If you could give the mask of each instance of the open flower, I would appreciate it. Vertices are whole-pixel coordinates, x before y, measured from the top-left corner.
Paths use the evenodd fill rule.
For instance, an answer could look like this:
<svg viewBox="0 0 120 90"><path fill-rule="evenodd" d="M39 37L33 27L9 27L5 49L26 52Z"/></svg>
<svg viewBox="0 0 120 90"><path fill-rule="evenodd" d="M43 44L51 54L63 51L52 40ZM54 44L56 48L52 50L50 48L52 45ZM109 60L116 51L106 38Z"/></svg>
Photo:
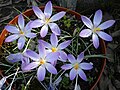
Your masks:
<svg viewBox="0 0 120 90"><path fill-rule="evenodd" d="M50 51L48 52L59 52L60 57L59 55L59 57L61 61L65 61L67 58L67 54L62 50L65 49L69 44L70 46L71 40L65 41L61 43L58 45L58 39L56 35L55 34L51 34L50 39L51 44L50 44L47 42L43 40L39 40L39 43L42 43L45 47L46 48Z"/></svg>
<svg viewBox="0 0 120 90"><path fill-rule="evenodd" d="M40 33L41 37L45 37L48 32L48 26L49 26L53 33L57 35L60 35L61 32L59 26L55 23L53 22L56 21L60 19L64 16L66 12L62 11L56 14L51 17L52 13L52 4L50 0L46 5L44 10L44 14L41 10L42 9L38 9L40 8L36 6L33 6L33 10L36 15L39 19L35 20L31 23L31 27L36 28L43 26L42 27L40 31Z"/></svg>
<svg viewBox="0 0 120 90"><path fill-rule="evenodd" d="M37 73L37 76L38 80L43 81L45 77L46 72L46 68L50 73L55 74L57 74L57 69L56 71L55 67L50 63L58 59L59 53L55 52L57 53L47 53L44 46L41 44L39 44L38 47L39 54L38 54L35 52L31 50L27 50L26 53L27 57L31 58L31 59L34 61L29 64L25 66L27 67L24 67L24 70L27 71L28 71L35 68L39 66Z"/></svg>
<svg viewBox="0 0 120 90"><path fill-rule="evenodd" d="M103 30L109 28L111 26L115 23L115 20L110 20L106 21L101 24L100 24L102 20L102 12L103 11L100 10L96 11L96 12L94 16L93 23L92 23L90 19L85 16L81 16L81 18L83 22L89 29L85 29L80 32L79 36L84 37L90 37L88 36L92 35L93 44L95 48L98 48L99 46L99 40L98 36L104 40L107 41L111 41L112 39L112 37L106 33L102 31L105 31Z"/></svg>
<svg viewBox="0 0 120 90"><path fill-rule="evenodd" d="M77 60L75 58L73 55L70 54L68 55L68 59L71 64L66 64L61 67L63 69L65 70L71 69L71 71L70 71L70 79L73 80L76 77L76 75L79 75L83 80L87 81L87 79L86 76L83 70L89 70L93 68L92 64L89 63L86 63L86 62L82 62L83 59L84 57L84 53L83 52L78 55ZM84 69L82 70L82 69ZM82 62L82 63L81 62Z"/></svg>
<svg viewBox="0 0 120 90"><path fill-rule="evenodd" d="M26 27L25 24L25 22L23 16L21 15L23 14L19 15L18 20L18 27L10 25L8 25L4 28L9 32L14 34L9 36L8 36L5 41L6 42L11 42L17 39L18 39L18 43L17 46L18 44L18 49L22 49L23 48L25 43L25 39L26 37L31 38L37 37L36 36L36 34L31 32L31 28L32 29L29 25L30 25L31 21L27 23Z"/></svg>

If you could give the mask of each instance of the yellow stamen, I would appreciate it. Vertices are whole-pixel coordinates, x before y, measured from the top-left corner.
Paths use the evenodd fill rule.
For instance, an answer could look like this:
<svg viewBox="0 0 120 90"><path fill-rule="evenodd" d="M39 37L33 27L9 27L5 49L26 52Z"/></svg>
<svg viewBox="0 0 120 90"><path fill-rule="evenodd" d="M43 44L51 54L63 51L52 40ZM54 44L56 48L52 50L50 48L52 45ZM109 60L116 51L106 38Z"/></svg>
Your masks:
<svg viewBox="0 0 120 90"><path fill-rule="evenodd" d="M48 18L47 19L46 17L45 22L47 25L50 21L50 19Z"/></svg>
<svg viewBox="0 0 120 90"><path fill-rule="evenodd" d="M45 64L46 61L43 59L41 59L40 62L40 64Z"/></svg>
<svg viewBox="0 0 120 90"><path fill-rule="evenodd" d="M24 32L20 30L20 34L23 35L24 33Z"/></svg>
<svg viewBox="0 0 120 90"><path fill-rule="evenodd" d="M77 62L74 66L75 69L77 70L79 68L79 64Z"/></svg>
<svg viewBox="0 0 120 90"><path fill-rule="evenodd" d="M52 52L56 52L57 50L57 48L52 47Z"/></svg>
<svg viewBox="0 0 120 90"><path fill-rule="evenodd" d="M93 30L94 32L99 31L102 29L100 28L94 28Z"/></svg>

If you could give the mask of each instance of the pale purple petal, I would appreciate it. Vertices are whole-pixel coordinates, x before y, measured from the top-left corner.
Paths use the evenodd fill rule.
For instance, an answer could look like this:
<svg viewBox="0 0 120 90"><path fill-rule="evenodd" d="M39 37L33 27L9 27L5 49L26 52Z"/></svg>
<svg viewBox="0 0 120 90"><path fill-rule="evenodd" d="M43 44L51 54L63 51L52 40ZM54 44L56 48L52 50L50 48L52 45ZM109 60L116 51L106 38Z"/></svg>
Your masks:
<svg viewBox="0 0 120 90"><path fill-rule="evenodd" d="M84 58L84 52L82 52L78 55L77 60L79 62L81 62Z"/></svg>
<svg viewBox="0 0 120 90"><path fill-rule="evenodd" d="M50 0L45 6L44 13L46 17L46 18L50 18L50 17L52 14L52 4Z"/></svg>
<svg viewBox="0 0 120 90"><path fill-rule="evenodd" d="M59 27L56 23L50 23L48 24L52 32L56 35L60 35L61 31Z"/></svg>
<svg viewBox="0 0 120 90"><path fill-rule="evenodd" d="M8 32L13 33L19 33L19 29L14 26L7 25L6 27L5 25L5 28Z"/></svg>
<svg viewBox="0 0 120 90"><path fill-rule="evenodd" d="M30 63L30 59L27 57L23 57L22 60L22 65L23 63L27 65Z"/></svg>
<svg viewBox="0 0 120 90"><path fill-rule="evenodd" d="M87 79L86 75L82 69L79 69L78 72L79 76L84 80L87 81Z"/></svg>
<svg viewBox="0 0 120 90"><path fill-rule="evenodd" d="M98 26L98 28L100 28L102 30L106 29L112 26L115 22L115 20L109 20L105 22Z"/></svg>
<svg viewBox="0 0 120 90"><path fill-rule="evenodd" d="M23 67L24 72L25 71L28 71L32 69L37 68L39 66L39 62L31 62L31 63Z"/></svg>
<svg viewBox="0 0 120 90"><path fill-rule="evenodd" d="M92 35L93 44L96 49L99 47L99 39L97 35L95 34Z"/></svg>
<svg viewBox="0 0 120 90"><path fill-rule="evenodd" d="M32 21L30 25L31 28L37 28L42 26L46 23L42 20L37 19L37 20Z"/></svg>
<svg viewBox="0 0 120 90"><path fill-rule="evenodd" d="M57 74L57 70L56 69L52 64L46 63L45 66L48 71L53 74Z"/></svg>
<svg viewBox="0 0 120 90"><path fill-rule="evenodd" d="M88 63L80 63L80 68L85 70L89 70L93 68L92 64Z"/></svg>
<svg viewBox="0 0 120 90"><path fill-rule="evenodd" d="M57 47L58 43L58 39L56 35L55 34L51 34L50 39L50 41L53 47Z"/></svg>
<svg viewBox="0 0 120 90"><path fill-rule="evenodd" d="M60 67L63 68L61 69L67 70L72 68L72 65L70 64L66 64Z"/></svg>
<svg viewBox="0 0 120 90"><path fill-rule="evenodd" d="M93 27L93 25L91 21L88 17L84 16L81 16L81 18L83 22L88 28L92 29Z"/></svg>
<svg viewBox="0 0 120 90"><path fill-rule="evenodd" d="M97 32L96 32L100 38L101 38L106 41L112 41L112 37L106 33L101 31Z"/></svg>
<svg viewBox="0 0 120 90"><path fill-rule="evenodd" d="M38 9L40 8L36 6L32 6L34 7L32 8L34 12L37 17L43 20L44 19L45 19L44 13L40 10L42 9Z"/></svg>
<svg viewBox="0 0 120 90"><path fill-rule="evenodd" d="M45 37L47 35L48 31L48 25L44 25L41 29L40 33L41 37Z"/></svg>
<svg viewBox="0 0 120 90"><path fill-rule="evenodd" d="M18 44L18 49L20 50L24 47L25 43L25 37L20 37L18 40L17 46Z"/></svg>
<svg viewBox="0 0 120 90"><path fill-rule="evenodd" d="M70 45L71 41L72 40L67 40L69 41L65 41L58 45L59 50L60 49L64 49L68 46Z"/></svg>
<svg viewBox="0 0 120 90"><path fill-rule="evenodd" d="M70 54L66 57L68 57L69 62L73 63L77 62L76 61L75 57L71 54Z"/></svg>
<svg viewBox="0 0 120 90"><path fill-rule="evenodd" d="M36 34L34 33L29 33L25 34L26 37L31 38L35 38L36 36Z"/></svg>
<svg viewBox="0 0 120 90"><path fill-rule="evenodd" d="M38 69L37 73L37 77L39 81L43 81L45 77L46 71L47 70L43 67L41 65Z"/></svg>
<svg viewBox="0 0 120 90"><path fill-rule="evenodd" d="M25 55L35 61L39 61L39 55L35 52L31 50L26 50Z"/></svg>
<svg viewBox="0 0 120 90"><path fill-rule="evenodd" d="M52 48L51 44L50 44L47 42L43 40L38 40L38 42L43 44L45 47L46 48L51 49Z"/></svg>
<svg viewBox="0 0 120 90"><path fill-rule="evenodd" d="M7 56L7 60L12 63L16 62L21 61L23 57L21 53L18 53L14 54L9 54L11 55Z"/></svg>
<svg viewBox="0 0 120 90"><path fill-rule="evenodd" d="M77 71L73 68L72 70L71 68L70 75L70 80L72 80L76 77L77 73Z"/></svg>
<svg viewBox="0 0 120 90"><path fill-rule="evenodd" d="M45 55L45 48L42 43L39 43L38 47L39 55L40 57L44 57Z"/></svg>
<svg viewBox="0 0 120 90"><path fill-rule="evenodd" d="M19 38L19 35L15 34L13 35L8 36L5 40L5 42L11 42Z"/></svg>
<svg viewBox="0 0 120 90"><path fill-rule="evenodd" d="M67 54L63 51L59 51L60 55L59 57L61 62L62 60L64 63L67 59Z"/></svg>
<svg viewBox="0 0 120 90"><path fill-rule="evenodd" d="M66 13L67 12L62 11L54 15L50 18L50 21L53 22L58 20L62 18Z"/></svg>
<svg viewBox="0 0 120 90"><path fill-rule="evenodd" d="M52 53L54 52L47 54L46 59L47 61L52 63L58 59L59 55L59 53L57 52Z"/></svg>
<svg viewBox="0 0 120 90"><path fill-rule="evenodd" d="M23 30L25 25L24 19L21 13L18 18L18 24L21 30Z"/></svg>
<svg viewBox="0 0 120 90"><path fill-rule="evenodd" d="M26 25L24 29L25 31L26 32L31 31L32 27L31 28L31 23L34 21L29 21Z"/></svg>
<svg viewBox="0 0 120 90"><path fill-rule="evenodd" d="M84 29L80 32L79 36L82 37L89 37L92 33L93 32L89 29Z"/></svg>
<svg viewBox="0 0 120 90"><path fill-rule="evenodd" d="M95 13L93 21L95 27L96 27L101 23L102 19L102 11L101 10L97 10Z"/></svg>
<svg viewBox="0 0 120 90"><path fill-rule="evenodd" d="M23 57L22 59L22 63L21 67L22 71L25 71L24 68L26 66L31 63L30 62L30 61L28 57Z"/></svg>

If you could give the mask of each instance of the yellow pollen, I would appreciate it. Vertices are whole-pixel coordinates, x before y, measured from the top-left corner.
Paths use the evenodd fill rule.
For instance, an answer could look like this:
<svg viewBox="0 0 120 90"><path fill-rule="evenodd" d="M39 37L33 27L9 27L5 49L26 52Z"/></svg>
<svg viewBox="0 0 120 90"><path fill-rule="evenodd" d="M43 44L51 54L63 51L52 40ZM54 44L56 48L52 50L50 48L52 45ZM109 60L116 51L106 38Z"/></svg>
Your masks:
<svg viewBox="0 0 120 90"><path fill-rule="evenodd" d="M56 52L57 50L57 48L52 47L52 52Z"/></svg>
<svg viewBox="0 0 120 90"><path fill-rule="evenodd" d="M77 70L79 68L79 64L77 62L74 66L75 69Z"/></svg>
<svg viewBox="0 0 120 90"><path fill-rule="evenodd" d="M24 32L20 30L20 34L23 35L24 33Z"/></svg>
<svg viewBox="0 0 120 90"><path fill-rule="evenodd" d="M40 64L45 64L45 60L43 59L41 59L40 62Z"/></svg>
<svg viewBox="0 0 120 90"><path fill-rule="evenodd" d="M45 19L46 24L48 24L50 21L50 19L48 18Z"/></svg>
<svg viewBox="0 0 120 90"><path fill-rule="evenodd" d="M100 28L94 28L93 30L94 32L99 31L102 29Z"/></svg>

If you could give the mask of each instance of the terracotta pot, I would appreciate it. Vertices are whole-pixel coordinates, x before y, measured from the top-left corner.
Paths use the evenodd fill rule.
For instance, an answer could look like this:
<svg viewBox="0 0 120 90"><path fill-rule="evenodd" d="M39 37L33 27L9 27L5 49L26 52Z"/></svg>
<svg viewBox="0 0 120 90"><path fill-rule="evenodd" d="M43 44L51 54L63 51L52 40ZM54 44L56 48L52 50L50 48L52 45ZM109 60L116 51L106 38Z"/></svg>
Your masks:
<svg viewBox="0 0 120 90"><path fill-rule="evenodd" d="M54 9L59 12L60 11L67 11L67 13L74 15L75 15L76 19L78 19L79 20L81 15L78 13L74 11L70 10L69 9L57 6L53 6ZM101 77L105 67L106 63L106 59L102 59L102 66L100 67L102 67L98 77L94 84L92 85L90 90L93 90L99 81ZM1 47L8 33L5 29L4 29L1 34L0 37L0 47ZM100 43L102 54L106 54L106 49L105 42L102 40L100 40ZM25 15L28 17L29 17L34 14L33 10L31 9L29 9L24 12L22 13ZM18 17L17 15L14 19L9 22L9 24L16 24L18 19ZM44 8L44 7L43 5L42 7L39 8L43 10Z"/></svg>

